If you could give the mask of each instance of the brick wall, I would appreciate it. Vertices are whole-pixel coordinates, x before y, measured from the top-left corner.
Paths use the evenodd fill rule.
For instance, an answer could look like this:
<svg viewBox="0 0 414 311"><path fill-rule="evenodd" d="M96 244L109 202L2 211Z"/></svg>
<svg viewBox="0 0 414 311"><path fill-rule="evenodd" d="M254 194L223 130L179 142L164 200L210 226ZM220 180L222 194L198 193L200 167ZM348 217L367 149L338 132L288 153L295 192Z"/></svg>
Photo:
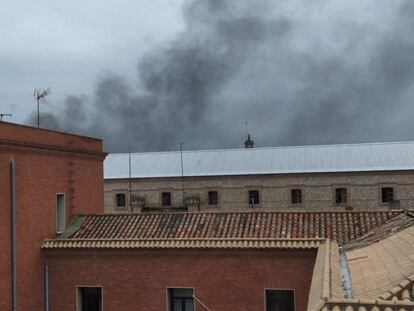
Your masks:
<svg viewBox="0 0 414 311"><path fill-rule="evenodd" d="M261 203L258 208L273 210L315 211L342 211L349 205L355 210L375 210L381 208L391 208L392 206L381 203L381 186L389 185L395 188L395 198L400 201L400 208L414 209L414 172L408 171L398 172L366 172L344 173L265 175L238 176L196 177L184 177L185 196L200 196L201 210L245 210L249 209L247 194L249 190L259 190ZM182 204L182 186L180 178L150 178L146 179L133 179L132 194L145 198L146 206L160 206L161 192L172 191L173 205L177 206ZM121 191L129 192L129 180L105 180L105 212L125 212L125 209L114 209L114 193ZM335 187L346 187L348 191L348 204L335 205L334 192ZM295 188L302 189L303 204L292 205L290 201L290 190ZM207 193L211 190L219 191L219 207L209 207L207 203Z"/></svg>
<svg viewBox="0 0 414 311"><path fill-rule="evenodd" d="M0 264L0 310L10 310L11 305L10 218L10 185L9 164L12 157L15 161L16 173L17 207L17 302L19 311L28 310L41 310L43 306L43 262L40 249L43 239L55 237L56 213L56 193L65 193L67 222L69 223L73 215L88 213L98 213L103 211L103 168L102 164L105 154L101 152L102 141L73 135L0 122L0 227L1 241Z"/></svg>
<svg viewBox="0 0 414 311"><path fill-rule="evenodd" d="M185 287L194 288L195 295L213 311L237 310L264 311L264 289L295 289L296 297L296 311L306 311L309 292L316 255L316 250L301 251L297 250L287 251L275 250L271 251L213 250L167 250L103 251L68 251L48 251L50 295L50 311L71 311L75 309L76 295L76 286L103 286L103 311L136 310L157 311L166 310L166 289L170 287ZM202 306L197 305L197 311L205 310Z"/></svg>

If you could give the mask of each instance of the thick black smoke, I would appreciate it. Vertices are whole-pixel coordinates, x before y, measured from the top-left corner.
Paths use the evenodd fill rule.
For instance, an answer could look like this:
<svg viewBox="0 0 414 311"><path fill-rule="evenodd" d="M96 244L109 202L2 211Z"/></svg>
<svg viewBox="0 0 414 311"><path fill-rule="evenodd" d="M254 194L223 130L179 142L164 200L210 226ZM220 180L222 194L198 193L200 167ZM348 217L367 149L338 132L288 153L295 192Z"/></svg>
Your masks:
<svg viewBox="0 0 414 311"><path fill-rule="evenodd" d="M360 142L367 141L409 140L414 139L414 5L412 0L394 0L338 1L316 0L305 1L195 0L184 7L185 31L165 45L151 52L137 63L138 83L126 82L122 76L109 73L98 82L94 95L90 98L83 96L68 96L61 112L42 118L44 126L105 138L106 151L115 152L177 149L180 142L186 142L185 148L226 148L241 147L244 139L244 121L249 120L249 129L257 146Z"/></svg>

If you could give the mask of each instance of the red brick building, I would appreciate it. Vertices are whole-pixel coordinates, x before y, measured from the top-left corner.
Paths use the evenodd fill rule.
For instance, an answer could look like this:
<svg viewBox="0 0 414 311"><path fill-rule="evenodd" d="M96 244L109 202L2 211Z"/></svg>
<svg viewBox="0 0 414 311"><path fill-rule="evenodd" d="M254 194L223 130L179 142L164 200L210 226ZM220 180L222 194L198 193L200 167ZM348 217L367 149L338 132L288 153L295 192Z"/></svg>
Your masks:
<svg viewBox="0 0 414 311"><path fill-rule="evenodd" d="M12 258L12 170L15 178L16 243L15 254L16 287L15 296L18 311L44 310L44 278L42 253L40 248L44 239L56 237L57 231L62 231L75 215L86 213L99 213L103 211L103 170L102 165L105 155L102 151L102 140L8 123L0 121L0 231L1 241L0 264L0 310L12 310L13 288Z"/></svg>
<svg viewBox="0 0 414 311"><path fill-rule="evenodd" d="M322 262L326 253L320 249L333 239L340 244L349 243L400 214L397 210L376 212L299 213L279 212L193 213L108 215L92 215L80 217L74 226L57 239L46 240L43 246L49 267L49 293L51 310L77 310L81 311L152 310L177 310L182 311L205 310L223 311L228 310L291 310L302 311L307 310L311 287L318 279L320 273L314 273L315 261ZM95 306L89 309L82 305L86 300Z"/></svg>

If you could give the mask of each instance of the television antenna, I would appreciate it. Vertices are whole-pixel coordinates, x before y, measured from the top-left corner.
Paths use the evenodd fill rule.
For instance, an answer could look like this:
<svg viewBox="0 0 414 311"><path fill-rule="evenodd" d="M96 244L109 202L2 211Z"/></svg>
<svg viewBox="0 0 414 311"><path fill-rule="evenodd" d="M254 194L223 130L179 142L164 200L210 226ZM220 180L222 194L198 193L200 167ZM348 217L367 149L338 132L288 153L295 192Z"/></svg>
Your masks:
<svg viewBox="0 0 414 311"><path fill-rule="evenodd" d="M35 89L33 95L37 103L37 126L39 129L40 125L40 109L39 105L40 101L47 102L45 98L48 95L52 93L52 91L50 87L48 87L48 88L41 91L39 89Z"/></svg>
<svg viewBox="0 0 414 311"><path fill-rule="evenodd" d="M8 117L12 117L12 114L6 113L0 113L0 121L4 120L3 119L3 117L7 116Z"/></svg>

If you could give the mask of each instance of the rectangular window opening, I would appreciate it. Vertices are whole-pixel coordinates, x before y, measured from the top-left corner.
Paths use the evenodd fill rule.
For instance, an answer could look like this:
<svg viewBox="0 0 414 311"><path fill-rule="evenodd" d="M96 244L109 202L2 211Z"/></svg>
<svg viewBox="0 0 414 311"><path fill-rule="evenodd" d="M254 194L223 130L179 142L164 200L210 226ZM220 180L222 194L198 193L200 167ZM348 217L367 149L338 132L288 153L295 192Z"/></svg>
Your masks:
<svg viewBox="0 0 414 311"><path fill-rule="evenodd" d="M300 189L292 189L291 192L291 203L294 204L301 204L302 202L302 190Z"/></svg>
<svg viewBox="0 0 414 311"><path fill-rule="evenodd" d="M252 206L258 205L260 203L259 198L259 191L255 190L250 190L248 194L249 198L249 204Z"/></svg>
<svg viewBox="0 0 414 311"><path fill-rule="evenodd" d="M121 208L127 207L126 206L126 197L125 193L116 193L116 207Z"/></svg>
<svg viewBox="0 0 414 311"><path fill-rule="evenodd" d="M162 206L171 206L171 193L169 192L162 192Z"/></svg>
<svg viewBox="0 0 414 311"><path fill-rule="evenodd" d="M208 205L218 205L218 192L216 191L209 191L208 194Z"/></svg>
<svg viewBox="0 0 414 311"><path fill-rule="evenodd" d="M347 202L347 189L345 188L336 188L335 191L335 203L338 204L346 204Z"/></svg>
<svg viewBox="0 0 414 311"><path fill-rule="evenodd" d="M294 311L295 309L295 295L293 290L265 290L266 300L266 311Z"/></svg>
<svg viewBox="0 0 414 311"><path fill-rule="evenodd" d="M391 187L384 187L381 189L382 201L383 203L387 203L395 201L394 200L394 189Z"/></svg>
<svg viewBox="0 0 414 311"><path fill-rule="evenodd" d="M65 229L65 222L66 224L65 217L65 195L63 194L57 194L56 197L56 233L59 234L63 233Z"/></svg>
<svg viewBox="0 0 414 311"><path fill-rule="evenodd" d="M195 309L194 304L194 300L193 296L194 294L194 290L190 288L170 288L169 290L168 288L169 306L169 311L194 311Z"/></svg>
<svg viewBox="0 0 414 311"><path fill-rule="evenodd" d="M102 288L100 287L78 287L77 290L77 311L102 311Z"/></svg>

